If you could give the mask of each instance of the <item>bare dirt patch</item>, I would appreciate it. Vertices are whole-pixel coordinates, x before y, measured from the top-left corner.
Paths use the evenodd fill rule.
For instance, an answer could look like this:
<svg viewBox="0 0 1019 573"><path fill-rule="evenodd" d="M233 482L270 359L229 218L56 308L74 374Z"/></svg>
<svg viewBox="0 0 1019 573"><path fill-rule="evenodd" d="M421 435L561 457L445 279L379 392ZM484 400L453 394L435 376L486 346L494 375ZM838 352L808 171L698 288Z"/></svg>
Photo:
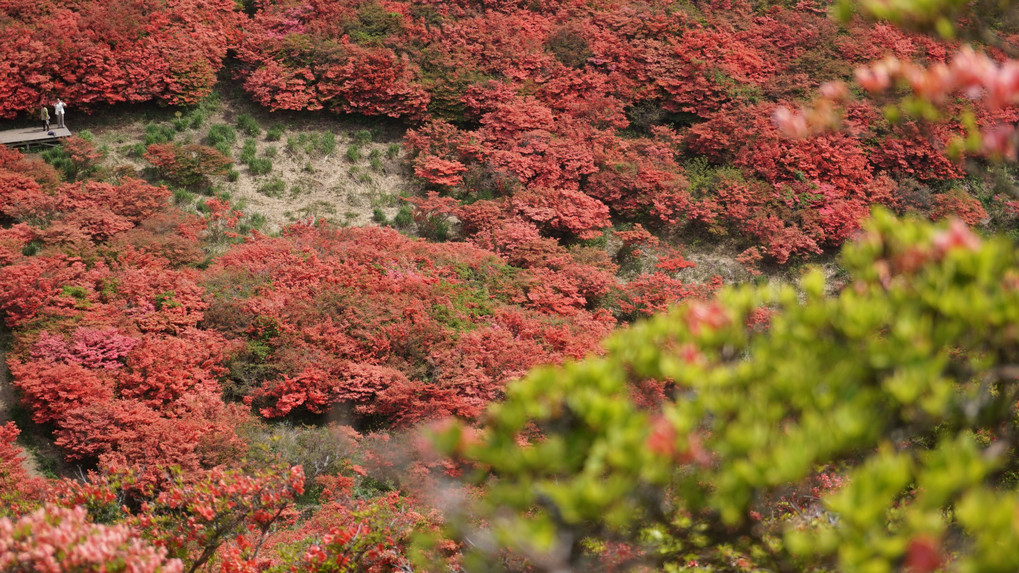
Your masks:
<svg viewBox="0 0 1019 573"><path fill-rule="evenodd" d="M175 199L185 209L202 199L202 195L226 196L268 234L296 221L323 218L337 225L370 225L393 219L415 187L409 174L401 139L406 126L386 119L342 118L326 113L269 113L236 94L222 96L196 110L175 111L144 108L139 114L119 113L79 122L108 153L104 165L110 171L159 181L142 155L146 143L169 136L173 142L210 144L210 129L234 134L234 142L219 145L234 161L232 177L215 177L209 189L176 190Z"/></svg>

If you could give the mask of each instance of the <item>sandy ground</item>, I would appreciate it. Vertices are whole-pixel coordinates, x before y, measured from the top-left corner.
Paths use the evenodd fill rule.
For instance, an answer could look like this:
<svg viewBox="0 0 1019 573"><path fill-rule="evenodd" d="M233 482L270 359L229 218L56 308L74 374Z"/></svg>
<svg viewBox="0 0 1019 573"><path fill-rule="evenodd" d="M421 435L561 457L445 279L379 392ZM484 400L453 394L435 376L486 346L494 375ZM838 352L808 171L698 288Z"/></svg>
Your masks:
<svg viewBox="0 0 1019 573"><path fill-rule="evenodd" d="M225 97L198 129L188 128L175 133L174 142L205 144L209 128L214 125L229 125L237 130L237 140L230 148L238 178L214 177L211 188L199 194L228 194L234 204L249 216L257 214L265 218L264 232L275 232L290 222L321 217L339 225L371 225L376 208L390 220L403 202L399 195L411 193L414 184L408 174L402 142L403 126L387 120L339 118L327 113L269 113L240 98ZM143 175L150 166L144 159L132 154L131 147L145 141L145 125L172 126L174 113L157 111L146 114L121 113L82 119L77 129L88 129L107 151L106 167L127 174ZM269 174L254 175L240 160L244 140L251 137L237 127L237 118L243 114L254 117L262 131L255 137L256 157L271 159L273 167ZM357 145L360 157L352 158L347 153L359 133L371 132L371 140ZM278 141L267 141L267 131L273 124L285 127ZM328 133L332 135L336 146L328 153L321 150ZM76 129L68 118L69 127Z"/></svg>

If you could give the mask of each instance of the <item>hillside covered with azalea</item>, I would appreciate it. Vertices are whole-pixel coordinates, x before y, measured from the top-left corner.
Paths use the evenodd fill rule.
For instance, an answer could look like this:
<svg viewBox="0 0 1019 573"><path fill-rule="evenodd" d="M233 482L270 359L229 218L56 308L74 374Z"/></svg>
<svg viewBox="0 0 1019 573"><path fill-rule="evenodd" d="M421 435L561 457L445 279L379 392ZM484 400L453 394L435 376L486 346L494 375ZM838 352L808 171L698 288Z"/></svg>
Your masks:
<svg viewBox="0 0 1019 573"><path fill-rule="evenodd" d="M0 571L332 572L347 571L1012 571L1019 567L1017 414L1019 193L1015 192L1019 108L1019 35L1010 6L896 5L844 2L520 0L164 0L35 2L0 0L0 116L10 128L36 121L40 107L62 97L74 118L111 132L102 119L140 113L151 119L143 135L78 133L45 153L0 150ZM357 226L312 210L277 229L230 191L251 180L261 194L284 202L302 193L277 176L284 158L309 177L342 170L366 185L384 176L402 181L399 196L371 203L373 224ZM285 123L329 117L374 128L301 136ZM398 136L385 152L373 138L384 131Z"/></svg>

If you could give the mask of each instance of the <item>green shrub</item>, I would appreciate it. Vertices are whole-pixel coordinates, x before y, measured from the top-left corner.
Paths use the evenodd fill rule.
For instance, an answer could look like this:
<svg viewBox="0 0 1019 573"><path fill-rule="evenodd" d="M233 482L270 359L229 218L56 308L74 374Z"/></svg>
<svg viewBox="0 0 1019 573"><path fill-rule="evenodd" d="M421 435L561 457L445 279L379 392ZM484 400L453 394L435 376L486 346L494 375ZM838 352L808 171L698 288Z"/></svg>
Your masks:
<svg viewBox="0 0 1019 573"><path fill-rule="evenodd" d="M1013 436L1018 434L1016 368L1019 346L1013 317L1019 317L1019 293L1014 286L1019 257L1015 245L1000 239L980 240L960 221L937 227L925 222L901 221L879 210L857 243L845 246L842 256L849 286L831 295L820 268L804 273L797 287L789 284L748 285L724 290L711 302L695 301L620 332L604 343L605 355L557 368L540 368L506 389L505 398L489 407L482 430L456 425L439 435L440 448L476 468L480 500L469 504L469 520L447 515L448 523L464 523L462 541L484 522L493 545L465 543L464 562L482 571L530 555L562 555L561 570L597 570L599 548L618 543L639 548L658 571L708 571L758 571L877 571L918 570L907 565L920 552L924 570L1011 571L1019 569L1019 553L1002 549L1019 543ZM649 409L647 388L675 388L675 399L657 398Z"/></svg>
<svg viewBox="0 0 1019 573"><path fill-rule="evenodd" d="M184 117L181 111L176 112L173 120L171 120L171 124L175 131L179 132L183 131L188 128L190 122L189 118Z"/></svg>
<svg viewBox="0 0 1019 573"><path fill-rule="evenodd" d="M263 184L257 189L259 193L274 198L281 198L286 188L286 184L281 178L276 177L271 180Z"/></svg>
<svg viewBox="0 0 1019 573"><path fill-rule="evenodd" d="M367 129L355 131L352 135L352 139L355 145L362 146L372 141L373 137L372 131Z"/></svg>
<svg viewBox="0 0 1019 573"><path fill-rule="evenodd" d="M51 165L58 170L65 170L70 164L70 160L64 149L60 146L47 149L41 153L41 156L45 162Z"/></svg>
<svg viewBox="0 0 1019 573"><path fill-rule="evenodd" d="M400 228L409 228L413 223L413 211L410 205L405 203L400 206L400 208L392 220L393 226Z"/></svg>
<svg viewBox="0 0 1019 573"><path fill-rule="evenodd" d="M357 9L357 18L346 25L344 30L353 42L366 45L381 45L386 38L402 31L402 17L399 13L386 10L377 0L360 3Z"/></svg>
<svg viewBox="0 0 1019 573"><path fill-rule="evenodd" d="M336 145L336 140L335 135L331 132L326 132L321 137L318 143L318 151L324 155L330 155L335 151Z"/></svg>
<svg viewBox="0 0 1019 573"><path fill-rule="evenodd" d="M242 132L251 137L258 137L262 131L258 123L255 118L248 114L241 114L237 116L236 121L237 128Z"/></svg>
<svg viewBox="0 0 1019 573"><path fill-rule="evenodd" d="M255 158L257 151L257 146L254 139L249 138L244 140L242 147L240 158L241 162L248 164Z"/></svg>
<svg viewBox="0 0 1019 573"><path fill-rule="evenodd" d="M267 129L265 140L272 142L279 141L282 137L283 132L285 127L280 124L273 124Z"/></svg>
<svg viewBox="0 0 1019 573"><path fill-rule="evenodd" d="M358 162L361 158L362 154L361 149L358 145L349 145L346 151L346 157L350 162L354 163Z"/></svg>
<svg viewBox="0 0 1019 573"><path fill-rule="evenodd" d="M173 141L175 134L174 128L170 125L165 125L150 123L145 126L144 147L155 144L166 143Z"/></svg>
<svg viewBox="0 0 1019 573"><path fill-rule="evenodd" d="M271 173L273 169L273 163L271 159L267 158L252 158L247 164L250 172L254 175L263 175Z"/></svg>
<svg viewBox="0 0 1019 573"><path fill-rule="evenodd" d="M211 126L205 139L207 144L218 149L220 145L225 145L227 149L235 143L237 139L237 134L233 127L225 124L216 124Z"/></svg>
<svg viewBox="0 0 1019 573"><path fill-rule="evenodd" d="M208 187L210 177L220 175L226 175L232 160L210 147L199 145L182 145L170 143L149 145L144 157L159 170L160 174L168 180L186 187Z"/></svg>
<svg viewBox="0 0 1019 573"><path fill-rule="evenodd" d="M193 204L195 201L196 195L193 193L184 189L177 188L173 190L173 202L179 206L185 206Z"/></svg>
<svg viewBox="0 0 1019 573"><path fill-rule="evenodd" d="M34 256L39 253L42 247L43 242L37 239L30 242L23 247L21 251L22 255L29 257Z"/></svg>
<svg viewBox="0 0 1019 573"><path fill-rule="evenodd" d="M188 114L185 118L189 119L189 127L192 129L200 129L204 124L207 118L207 115L205 111L200 109L196 109Z"/></svg>

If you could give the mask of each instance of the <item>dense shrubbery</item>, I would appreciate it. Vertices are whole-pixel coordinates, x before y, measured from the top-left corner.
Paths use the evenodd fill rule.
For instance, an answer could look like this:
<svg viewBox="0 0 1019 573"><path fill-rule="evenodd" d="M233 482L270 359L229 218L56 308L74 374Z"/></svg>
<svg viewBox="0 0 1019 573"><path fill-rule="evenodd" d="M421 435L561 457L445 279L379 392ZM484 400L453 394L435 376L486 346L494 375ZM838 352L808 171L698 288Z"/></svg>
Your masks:
<svg viewBox="0 0 1019 573"><path fill-rule="evenodd" d="M410 167L422 189L393 220L430 242L380 227L344 229L308 220L271 237L243 230L240 212L218 193L189 215L168 205L169 190L129 177L105 179L101 153L86 139L73 139L42 162L0 148L0 315L13 339L5 355L25 416L0 428L0 569L78 569L248 572L526 569L1015 570L1015 467L1016 253L1013 244L979 239L963 223L1019 226L1019 203L964 172L964 159L1015 157L1016 65L992 48L982 53L856 17L834 25L814 4L459 1L270 0L235 4L218 0L116 3L81 1L61 5L0 2L0 116L12 117L57 94L80 110L116 102L194 103L208 93L230 47L237 56L231 71L254 100L270 109L386 116L406 121ZM195 189L226 170L239 128L246 136L239 155L252 174L271 171L272 157L255 157L261 129L249 115L209 129L206 146L173 143L175 129L200 126L204 112L145 130L146 157L168 181ZM721 278L691 285L677 239L726 237L741 263L786 263L842 246L852 237L835 287L810 270L798 284L721 289ZM35 478L16 440L22 431L53 445L67 463L93 469L70 478ZM862 235L858 226L876 204L927 218L959 217L947 226L898 221L882 211ZM928 20L897 4L920 31L955 29L956 7ZM358 160L372 133L356 132L346 158ZM411 428L430 425L439 453ZM855 69L867 101L844 85ZM600 340L621 321L634 325L602 345ZM337 145L332 134L311 146L326 154Z"/></svg>
<svg viewBox="0 0 1019 573"><path fill-rule="evenodd" d="M408 140L417 177L438 191L468 203L477 198L505 201L516 218L538 224L543 235L558 239L589 238L609 226L613 217L744 237L743 243L778 263L840 245L874 203L937 217L954 213L974 219L972 206L946 195L944 182L962 178L961 163L946 156L945 145L972 126L913 107L917 121L890 123L874 105L860 103L846 112L842 135L819 135L802 142L784 141L770 121L773 109L808 95L825 80L848 80L854 67L888 55L937 67L948 61L956 45L855 18L839 29L812 5L757 6L745 1L692 6L673 2L610 5L493 3L419 4L407 2L277 0L260 4L250 17L232 11L227 3L157 5L143 2L116 9L87 2L68 8L5 6L11 83L2 113L27 112L54 93L78 106L157 98L171 104L192 103L208 91L228 47L236 48L239 74L252 98L271 109L323 110L421 120ZM717 187L691 189L680 163L695 154L742 169L746 181L728 181ZM979 114L975 120L996 145L970 147L969 153L1000 153L1009 138L999 127L1016 113L1009 108ZM912 179L937 189L930 205L909 204ZM41 38L35 22L53 20L58 38ZM194 27L195 32L182 42L183 26ZM175 57L162 57L172 41ZM262 173L262 159L251 170Z"/></svg>
<svg viewBox="0 0 1019 573"><path fill-rule="evenodd" d="M335 229L323 224L295 225L280 237L252 236L235 246L239 213L219 198L205 201L202 217L182 213L168 204L169 191L137 180L62 182L52 166L0 149L0 218L0 310L14 341L6 356L13 382L36 431L49 434L67 462L97 468L84 483L44 481L27 475L13 425L0 426L0 498L12 518L47 502L62 507L86 506L90 519L121 524L109 531L83 524L85 517L49 507L35 519L72 520L85 538L109 538L108 549L128 561L135 550L146 559L169 555L191 571L205 563L261 569L280 566L280 554L308 564L319 555L344 553L381 564L406 562L405 550L388 546L391 538L408 548L415 528L438 520L350 463L331 462L315 470L314 498L333 496L315 521L303 523L307 537L284 534L294 522L293 500L304 495L303 480L280 486L278 453L267 457L253 438L258 422L242 399L268 417L349 410L360 427L393 427L452 414L472 419L502 394L505 384L536 364L559 362L591 353L616 322L596 301L614 282L609 260L568 254L547 238L525 269L476 246L415 241L386 228ZM393 475L392 461L377 460L378 444L370 440L359 455L380 475ZM124 526L142 534L170 553L135 545ZM206 248L226 249L205 271ZM169 145L153 144L150 159L159 163ZM36 543L16 528L12 544ZM370 524L373 537L362 537L361 522ZM421 466L426 474L442 469L433 464ZM259 556L261 544L278 548Z"/></svg>
<svg viewBox="0 0 1019 573"><path fill-rule="evenodd" d="M466 562L483 569L508 558L493 548L509 547L518 559L544 570L605 567L609 562L652 565L670 570L730 569L801 570L1010 570L1019 565L1019 554L1001 548L1017 535L1011 524L1019 500L1015 491L1016 375L1019 341L1013 324L1019 313L1015 245L1001 239L982 241L957 220L946 228L897 220L881 211L858 242L845 248L842 260L849 274L841 294L829 296L820 270L806 272L798 288L780 284L725 290L711 303L692 303L612 337L605 357L538 371L509 389L505 401L492 407L481 430L460 426L440 433L446 451L476 464L484 495L469 507L459 532L472 540ZM648 404L642 390L649 382L665 386L673 399ZM763 328L756 316L763 308L772 315Z"/></svg>
<svg viewBox="0 0 1019 573"><path fill-rule="evenodd" d="M214 148L198 145L180 145L173 143L148 145L144 157L157 168L162 175L172 182L191 188L204 187L209 186L211 176L226 175L229 167L233 162L230 158Z"/></svg>
<svg viewBox="0 0 1019 573"><path fill-rule="evenodd" d="M49 106L58 96L68 102L69 112L90 110L105 103L157 101L173 105L193 104L209 94L241 20L234 11L234 3L227 0L200 0L166 3L144 0L130 3L82 2L47 4L13 0L0 5L0 61L4 62L5 72L0 78L0 117L11 118L20 113L34 112L43 101Z"/></svg>
<svg viewBox="0 0 1019 573"><path fill-rule="evenodd" d="M212 296L204 324L239 338L245 344L230 362L232 379L265 416L278 417L297 411L324 413L339 403L352 406L355 415L402 425L449 414L472 419L501 394L504 385L534 365L581 357L592 351L615 323L605 312L586 312L583 298L574 302L576 285L565 279L562 293L533 275L542 269L522 269L508 265L489 252L464 245L439 245L410 240L394 231L381 228L335 229L322 226L296 225L279 238L257 237L224 253L207 272L205 286ZM546 297L566 300L553 308L540 304L536 290ZM601 281L612 280L607 272L591 267L589 273L602 273Z"/></svg>
<svg viewBox="0 0 1019 573"><path fill-rule="evenodd" d="M269 107L291 109L334 109L428 120L408 135L416 175L434 190L468 204L479 198L500 201L512 217L537 225L543 235L567 240L592 237L610 225L610 216L744 237L744 245L779 263L841 245L875 204L906 210L907 177L933 185L962 178L961 161L949 159L944 146L964 129L949 119L891 124L873 104L858 104L847 112L844 133L817 135L805 141L786 141L770 120L777 106L808 95L824 80L848 80L854 66L890 55L934 63L945 61L954 45L881 25L873 26L856 18L840 29L809 5L758 7L747 2L688 5L676 3L593 5L463 3L422 8L408 2L369 3L341 0L311 4L294 0L274 2L256 14L241 51L247 90ZM716 164L740 166L742 177L710 188L691 189L678 159L697 154ZM399 77L376 81L379 89L361 94L371 102L360 102L335 86L351 68L371 76L375 67L364 62L363 52L377 53ZM934 218L954 213L968 218L972 208L941 193L921 212Z"/></svg>

